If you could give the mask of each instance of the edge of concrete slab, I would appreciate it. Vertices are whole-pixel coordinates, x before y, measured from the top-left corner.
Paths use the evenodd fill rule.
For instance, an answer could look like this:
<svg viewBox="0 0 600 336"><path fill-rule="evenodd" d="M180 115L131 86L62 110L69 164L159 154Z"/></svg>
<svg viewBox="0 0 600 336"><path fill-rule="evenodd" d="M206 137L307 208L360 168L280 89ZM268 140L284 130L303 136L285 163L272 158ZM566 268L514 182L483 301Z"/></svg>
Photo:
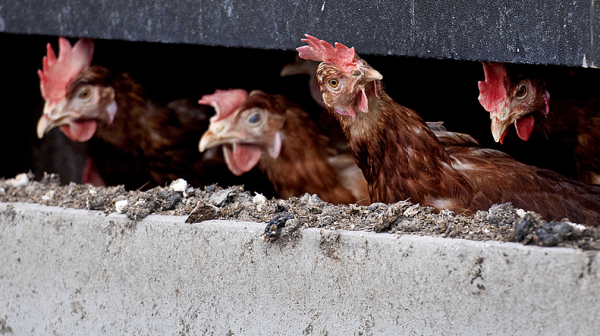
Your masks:
<svg viewBox="0 0 600 336"><path fill-rule="evenodd" d="M599 253L562 248L545 248L509 243L359 232L306 229L298 239L267 243L259 239L265 224L219 220L187 225L184 217L150 216L140 222L132 222L122 215L18 203L0 203L0 334L98 334L341 335L416 334L420 335L461 334L486 335L542 335L561 334L596 335L600 327Z"/></svg>

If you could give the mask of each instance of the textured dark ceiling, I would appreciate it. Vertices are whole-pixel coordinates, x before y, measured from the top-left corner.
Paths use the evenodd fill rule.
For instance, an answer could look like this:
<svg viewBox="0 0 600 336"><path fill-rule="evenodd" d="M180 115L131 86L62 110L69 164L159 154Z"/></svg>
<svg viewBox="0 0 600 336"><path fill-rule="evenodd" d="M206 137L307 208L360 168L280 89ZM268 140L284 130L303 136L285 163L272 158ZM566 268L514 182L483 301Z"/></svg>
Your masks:
<svg viewBox="0 0 600 336"><path fill-rule="evenodd" d="M417 1L377 0L355 1L312 1L306 0L288 1L266 0L259 1L237 0L216 1L204 0L110 0L94 1L72 0L0 0L0 32L10 33L77 36L111 39L292 50L301 44L300 39L305 32L329 41L336 41L355 46L360 54L368 54L411 56L433 58L551 64L575 66L592 66L600 64L600 12L593 0L581 1L533 0L511 1L491 0Z"/></svg>

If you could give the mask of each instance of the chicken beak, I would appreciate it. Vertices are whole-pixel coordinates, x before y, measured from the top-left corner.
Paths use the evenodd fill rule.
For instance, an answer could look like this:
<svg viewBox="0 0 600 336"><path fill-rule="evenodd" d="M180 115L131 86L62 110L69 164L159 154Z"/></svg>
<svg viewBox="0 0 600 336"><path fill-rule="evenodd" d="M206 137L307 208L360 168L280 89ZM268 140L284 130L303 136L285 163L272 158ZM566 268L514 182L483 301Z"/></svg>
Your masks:
<svg viewBox="0 0 600 336"><path fill-rule="evenodd" d="M199 145L199 151L203 152L211 148L226 144L231 144L235 142L244 142L245 139L243 135L235 133L225 132L215 132L212 128L208 130L203 134L200 140Z"/></svg>
<svg viewBox="0 0 600 336"><path fill-rule="evenodd" d="M203 135L200 140L199 145L199 152L203 152L208 149L217 146L216 142L218 141L217 135L210 130L207 130Z"/></svg>
<svg viewBox="0 0 600 336"><path fill-rule="evenodd" d="M492 119L491 127L491 131L495 142L499 142L506 128L506 126L496 118Z"/></svg>
<svg viewBox="0 0 600 336"><path fill-rule="evenodd" d="M369 66L368 67L364 67L361 69L363 73L363 75L361 79L361 81L365 83L374 81L378 80L382 80L383 76L376 70Z"/></svg>
<svg viewBox="0 0 600 336"><path fill-rule="evenodd" d="M45 134L56 127L68 124L68 123L77 118L76 113L64 111L67 102L66 99L63 99L59 101L46 101L43 114L40 118L37 125L37 129L36 129L38 138L42 139Z"/></svg>
<svg viewBox="0 0 600 336"><path fill-rule="evenodd" d="M37 124L37 135L39 139L42 139L46 133L55 127L56 127L53 120L49 118L46 114L43 114L40 118Z"/></svg>
<svg viewBox="0 0 600 336"><path fill-rule="evenodd" d="M498 142L503 143L504 136L505 136L508 128L512 122L511 118L509 118L510 114L510 109L508 106L504 106L500 114L492 116L491 129L492 134L495 141Z"/></svg>

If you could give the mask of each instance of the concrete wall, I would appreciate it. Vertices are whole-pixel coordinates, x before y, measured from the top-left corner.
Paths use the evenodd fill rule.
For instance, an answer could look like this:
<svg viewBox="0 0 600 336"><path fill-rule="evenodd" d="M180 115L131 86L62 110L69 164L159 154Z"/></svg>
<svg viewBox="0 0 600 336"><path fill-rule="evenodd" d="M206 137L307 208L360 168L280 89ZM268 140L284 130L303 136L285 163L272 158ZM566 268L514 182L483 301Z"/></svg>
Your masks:
<svg viewBox="0 0 600 336"><path fill-rule="evenodd" d="M600 308L599 261L597 253L567 249L530 247L515 244L356 232L336 232L308 229L295 241L265 243L259 238L264 228L262 224L219 221L185 225L183 217L152 216L136 224L119 215L106 215L94 211L71 210L33 205L0 203L0 335L376 335L387 334L422 335L598 335L600 328Z"/></svg>

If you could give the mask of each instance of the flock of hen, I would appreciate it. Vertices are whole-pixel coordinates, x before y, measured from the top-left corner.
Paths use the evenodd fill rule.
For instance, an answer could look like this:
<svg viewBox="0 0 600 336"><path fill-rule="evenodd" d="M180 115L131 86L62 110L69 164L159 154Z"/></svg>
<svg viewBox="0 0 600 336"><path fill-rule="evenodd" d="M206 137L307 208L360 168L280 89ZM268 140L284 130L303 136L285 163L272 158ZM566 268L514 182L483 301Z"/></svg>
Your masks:
<svg viewBox="0 0 600 336"><path fill-rule="evenodd" d="M338 43L333 45L306 34L307 45L297 48L301 60L283 71L311 73L310 91L313 97L327 112L321 119L336 120L335 127L326 129L332 135L341 128L351 155L343 153L306 112L283 96L239 89L220 90L205 96L196 104L183 100L161 105L145 98L141 86L126 73L91 65L94 47L92 40L81 39L73 46L64 38L59 39L59 56L48 46L39 75L42 96L45 100L44 112L37 125L38 138L57 127L73 141L92 142L90 157L84 170L83 182L97 185L122 184L134 189L145 184L160 185L181 177L198 187L214 183L225 185L240 183L240 177L251 175L242 182L259 185L268 180L277 194L284 198L311 193L332 204L409 201L425 206L465 213L486 210L495 203L511 202L514 206L538 212L547 220L567 219L593 226L600 225L600 105L596 98L583 103L552 98L543 79L503 64L484 63L485 81L479 83L481 105L490 113L493 138L501 143L513 123L519 137L526 142L532 134L547 139L548 146L568 148L577 163L578 181L549 170L520 163L504 152L479 147L478 142L468 135L446 131L439 123L425 123L417 112L395 102L382 88L382 75L358 56L353 49ZM116 174L109 169L116 162L123 168Z"/></svg>

